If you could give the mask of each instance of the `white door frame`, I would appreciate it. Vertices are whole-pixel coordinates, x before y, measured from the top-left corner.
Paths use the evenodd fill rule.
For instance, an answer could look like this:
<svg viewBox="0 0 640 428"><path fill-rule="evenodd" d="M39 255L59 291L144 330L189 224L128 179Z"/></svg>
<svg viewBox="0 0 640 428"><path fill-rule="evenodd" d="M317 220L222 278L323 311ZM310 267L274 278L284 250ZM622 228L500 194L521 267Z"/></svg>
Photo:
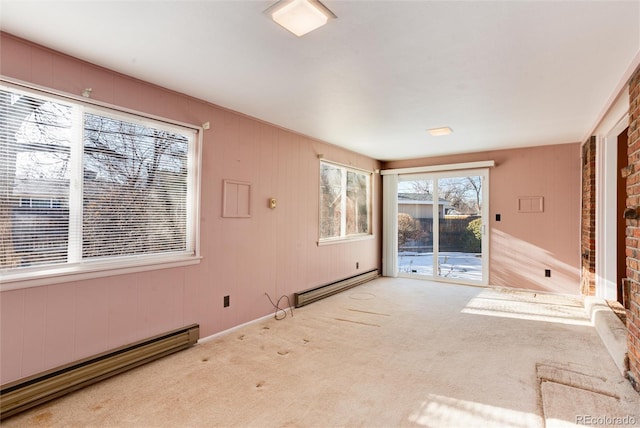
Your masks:
<svg viewBox="0 0 640 428"><path fill-rule="evenodd" d="M608 300L617 300L617 176L619 172L617 166L617 136L628 127L629 117L627 112L605 136L597 135L596 146L596 272L596 296Z"/></svg>

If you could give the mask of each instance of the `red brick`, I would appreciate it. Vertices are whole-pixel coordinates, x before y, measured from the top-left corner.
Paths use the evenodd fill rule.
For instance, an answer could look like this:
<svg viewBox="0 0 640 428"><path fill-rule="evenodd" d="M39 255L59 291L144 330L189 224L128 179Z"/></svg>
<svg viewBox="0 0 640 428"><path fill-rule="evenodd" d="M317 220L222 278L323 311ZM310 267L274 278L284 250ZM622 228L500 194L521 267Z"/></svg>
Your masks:
<svg viewBox="0 0 640 428"><path fill-rule="evenodd" d="M626 274L630 281L629 285L628 294L625 298L629 303L627 313L627 336L630 373L630 378L637 380L633 387L640 389L640 359L640 221L636 219L626 219ZM640 207L640 67L632 76L629 83L629 117L628 142L627 153L629 164L632 168L631 172L626 179L626 207ZM583 251L591 247L590 236L592 229L590 221L594 216L593 210L595 206L593 180L596 171L588 164L594 159L595 151L591 144L594 140L590 139L585 144L583 152L587 162L582 168L583 180L583 222L582 233ZM591 269L583 258L583 273L586 268Z"/></svg>
<svg viewBox="0 0 640 428"><path fill-rule="evenodd" d="M594 138L589 138L582 146L582 159L583 163L582 172L582 211L581 234L581 252L587 256L581 258L582 268L581 284L580 288L582 293L586 295L595 295L595 252L596 248L595 237L595 162L596 146Z"/></svg>

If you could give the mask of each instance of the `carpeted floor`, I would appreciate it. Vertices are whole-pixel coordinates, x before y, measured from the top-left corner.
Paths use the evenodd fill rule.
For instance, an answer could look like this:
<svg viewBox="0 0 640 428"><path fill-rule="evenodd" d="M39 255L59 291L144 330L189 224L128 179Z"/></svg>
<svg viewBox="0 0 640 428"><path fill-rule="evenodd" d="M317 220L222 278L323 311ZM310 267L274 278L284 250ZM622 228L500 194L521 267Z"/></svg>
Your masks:
<svg viewBox="0 0 640 428"><path fill-rule="evenodd" d="M591 417L636 417L640 425L640 397L616 369L584 311L579 298L488 288L460 286L408 279L381 278L300 309L283 320L265 319L90 387L4 421L3 427L331 427L388 427L411 426L440 427L527 427L570 426Z"/></svg>

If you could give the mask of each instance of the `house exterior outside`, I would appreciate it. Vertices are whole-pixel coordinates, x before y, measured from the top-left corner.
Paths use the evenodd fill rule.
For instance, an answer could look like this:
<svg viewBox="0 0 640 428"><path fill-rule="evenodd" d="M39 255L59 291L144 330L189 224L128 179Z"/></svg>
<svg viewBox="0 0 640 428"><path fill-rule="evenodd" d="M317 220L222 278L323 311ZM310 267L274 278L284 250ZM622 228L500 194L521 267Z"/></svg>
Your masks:
<svg viewBox="0 0 640 428"><path fill-rule="evenodd" d="M431 194L419 193L398 193L398 213L404 213L409 215L415 219L432 219L434 216L434 206L433 197ZM443 218L451 207L451 205L447 200L440 199L437 208L440 218Z"/></svg>

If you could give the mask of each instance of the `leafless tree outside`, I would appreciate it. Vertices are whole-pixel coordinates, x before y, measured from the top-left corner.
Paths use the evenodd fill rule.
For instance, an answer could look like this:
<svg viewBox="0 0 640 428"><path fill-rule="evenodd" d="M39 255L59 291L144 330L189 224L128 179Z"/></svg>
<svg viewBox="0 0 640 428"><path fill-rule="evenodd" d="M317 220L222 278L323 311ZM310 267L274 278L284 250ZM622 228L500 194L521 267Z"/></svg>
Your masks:
<svg viewBox="0 0 640 428"><path fill-rule="evenodd" d="M453 208L461 214L478 214L481 210L482 204L481 200L482 190L482 179L478 176L467 176L463 177L457 177L440 179L438 183L439 189L439 197L449 202Z"/></svg>
<svg viewBox="0 0 640 428"><path fill-rule="evenodd" d="M163 246L165 251L185 249L186 243L186 202L187 156L188 140L183 136L144 126L95 115L87 114L85 120L84 161L84 182L85 190L83 232L83 257L90 257L151 253ZM112 240L113 231L118 231L119 240Z"/></svg>
<svg viewBox="0 0 640 428"><path fill-rule="evenodd" d="M320 174L321 196L320 205L321 211L320 216L321 220L320 229L320 237L325 238L340 236L341 212L341 200L342 196L341 185L341 169L322 163L320 165Z"/></svg>
<svg viewBox="0 0 640 428"><path fill-rule="evenodd" d="M439 199L448 201L454 209L462 214L475 214L481 212L482 202L482 180L480 176L463 176L465 177L442 178L438 180L439 192ZM433 195L433 180L416 180L409 182L413 192L418 194Z"/></svg>

